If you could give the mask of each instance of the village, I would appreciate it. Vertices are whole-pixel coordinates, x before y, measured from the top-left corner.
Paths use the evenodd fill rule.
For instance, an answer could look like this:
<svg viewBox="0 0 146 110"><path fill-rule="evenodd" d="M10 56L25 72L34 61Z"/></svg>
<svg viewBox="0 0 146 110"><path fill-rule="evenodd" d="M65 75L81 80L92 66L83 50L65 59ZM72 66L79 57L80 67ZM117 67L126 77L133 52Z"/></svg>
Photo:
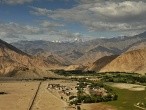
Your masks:
<svg viewBox="0 0 146 110"><path fill-rule="evenodd" d="M76 82L76 85L72 86L73 87L69 86L68 86L62 83L58 84L60 83L49 83L47 87L48 90L57 97L64 101L69 105L67 106L70 106L79 110L81 110L78 108L80 108L79 106L84 103L96 103L100 102L116 100L117 99L117 95L113 93L112 94L112 90L110 91L109 92L110 88L108 91L108 88L105 88L104 85L96 83L86 82Z"/></svg>
<svg viewBox="0 0 146 110"><path fill-rule="evenodd" d="M51 92L53 93L54 92L58 92L58 94L59 94L61 99L67 102L69 101L69 96L74 95L76 94L73 89L73 88L68 87L60 84L48 84L48 85L47 89Z"/></svg>

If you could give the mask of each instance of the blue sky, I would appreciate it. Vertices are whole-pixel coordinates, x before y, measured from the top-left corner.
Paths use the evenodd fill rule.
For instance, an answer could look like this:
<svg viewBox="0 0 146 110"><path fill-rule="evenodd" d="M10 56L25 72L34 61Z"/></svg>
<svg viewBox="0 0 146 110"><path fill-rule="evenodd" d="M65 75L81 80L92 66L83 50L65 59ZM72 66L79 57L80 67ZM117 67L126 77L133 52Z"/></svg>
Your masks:
<svg viewBox="0 0 146 110"><path fill-rule="evenodd" d="M64 40L77 39L75 38L82 39L105 38L123 36L127 35L127 36L136 34L142 32L146 30L146 4L145 0L138 0L140 1L135 0L131 1L119 0L65 0L1 0L0 5L0 39L10 42L15 42L19 40L58 40Z"/></svg>

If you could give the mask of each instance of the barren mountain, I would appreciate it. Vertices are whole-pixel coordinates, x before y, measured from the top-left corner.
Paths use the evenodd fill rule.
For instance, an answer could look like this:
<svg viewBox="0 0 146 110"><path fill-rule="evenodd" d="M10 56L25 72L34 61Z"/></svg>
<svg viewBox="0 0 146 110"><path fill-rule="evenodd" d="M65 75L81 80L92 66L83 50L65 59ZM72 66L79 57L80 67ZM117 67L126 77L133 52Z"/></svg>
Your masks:
<svg viewBox="0 0 146 110"><path fill-rule="evenodd" d="M133 36L126 36L111 38L100 38L84 42L64 42L58 43L47 41L22 41L14 43L11 44L14 45L14 46L27 53L32 55L36 55L38 53L46 53L46 52L55 54L71 63L76 65L80 64L89 65L96 61L97 60L105 56L115 55L119 55L130 50L133 50L138 49L137 45L143 45L143 41L144 43L146 40L146 32ZM138 47L141 48L141 47L142 46Z"/></svg>
<svg viewBox="0 0 146 110"><path fill-rule="evenodd" d="M67 66L71 64L71 62L66 59L65 59L62 57L56 54L55 53L42 51L43 52L38 51L41 53L33 54L36 56L42 59L43 59L48 63L54 65Z"/></svg>
<svg viewBox="0 0 146 110"><path fill-rule="evenodd" d="M112 55L110 56L105 56L94 62L90 67L86 68L86 70L96 71L100 71L101 69L107 65L116 58L119 56L117 55Z"/></svg>
<svg viewBox="0 0 146 110"><path fill-rule="evenodd" d="M144 40L139 42L138 42L129 47L129 50L128 48L127 52L130 51L135 50L142 49L146 48L146 40Z"/></svg>
<svg viewBox="0 0 146 110"><path fill-rule="evenodd" d="M86 66L90 66L92 64L97 60L105 56L107 56L111 55L116 54L115 52L107 48L100 46L98 46L94 48L85 53L83 56L76 60L76 64L82 64Z"/></svg>
<svg viewBox="0 0 146 110"><path fill-rule="evenodd" d="M62 53L62 52L57 54L61 55L64 59L65 59L73 63L75 63L75 61L79 58L84 55L83 53L78 50L69 50L71 51L67 51Z"/></svg>
<svg viewBox="0 0 146 110"><path fill-rule="evenodd" d="M116 71L123 72L132 72L141 73L145 73L146 71L146 47L145 49L141 49L135 50L122 54L108 64L99 71L102 72L118 72Z"/></svg>
<svg viewBox="0 0 146 110"><path fill-rule="evenodd" d="M20 73L22 76L26 76L26 75L21 73L28 73L27 74L27 76L36 76L34 77L38 76L39 77L44 75L45 74L45 70L50 68L51 64L49 61L49 63L42 59L43 58L33 57L23 52L11 45L1 40L0 41L0 75L3 76L14 76L18 75L19 77Z"/></svg>

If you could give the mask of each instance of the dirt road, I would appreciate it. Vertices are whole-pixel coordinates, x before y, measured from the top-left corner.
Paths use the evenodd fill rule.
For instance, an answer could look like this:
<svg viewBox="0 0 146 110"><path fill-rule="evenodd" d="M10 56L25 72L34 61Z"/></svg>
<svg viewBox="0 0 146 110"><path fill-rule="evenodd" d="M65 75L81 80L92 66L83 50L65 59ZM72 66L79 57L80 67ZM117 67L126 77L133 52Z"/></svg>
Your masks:
<svg viewBox="0 0 146 110"><path fill-rule="evenodd" d="M31 110L65 110L66 104L66 103L57 97L47 90L47 85L48 83L46 82L42 82L40 86L39 91L36 98L34 102Z"/></svg>

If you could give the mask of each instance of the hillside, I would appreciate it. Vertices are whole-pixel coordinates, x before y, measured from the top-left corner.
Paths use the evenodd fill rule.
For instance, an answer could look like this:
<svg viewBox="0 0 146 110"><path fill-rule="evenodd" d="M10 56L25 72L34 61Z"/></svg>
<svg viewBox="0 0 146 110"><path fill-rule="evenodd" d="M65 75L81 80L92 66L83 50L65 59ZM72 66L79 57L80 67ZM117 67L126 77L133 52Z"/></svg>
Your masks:
<svg viewBox="0 0 146 110"><path fill-rule="evenodd" d="M116 58L119 56L117 55L112 55L110 56L105 56L99 59L93 63L90 67L86 68L86 70L97 71L99 71L108 64Z"/></svg>
<svg viewBox="0 0 146 110"><path fill-rule="evenodd" d="M45 52L44 50L42 51L38 51L38 53L35 53L34 56L36 56L42 59L43 59L48 63L53 65L57 65L60 66L58 65L63 66L67 66L71 64L71 62L70 62L66 59L65 59L58 55L54 53L50 52Z"/></svg>
<svg viewBox="0 0 146 110"><path fill-rule="evenodd" d="M142 49L146 48L146 40L142 40L142 41L136 43L129 47L129 50L128 48L127 52L130 51L135 50Z"/></svg>
<svg viewBox="0 0 146 110"><path fill-rule="evenodd" d="M146 48L142 49L134 50L133 51L127 52L122 54L108 64L99 71L101 72L118 72L116 71L121 72L131 72L142 73L146 73Z"/></svg>
<svg viewBox="0 0 146 110"><path fill-rule="evenodd" d="M88 66L92 65L95 61L95 58L97 60L105 56L107 56L117 54L115 52L107 48L100 46L98 46L94 48L85 53L82 57L78 58L75 62L77 64L82 64L86 66Z"/></svg>
<svg viewBox="0 0 146 110"><path fill-rule="evenodd" d="M12 76L18 77L16 76L25 77L23 76L28 77L39 77L43 76L48 73L45 73L45 70L49 69L51 67L51 63L49 62L47 62L41 58L35 57L34 57L23 52L11 45L1 40L0 41L0 76L9 76L14 77Z"/></svg>

